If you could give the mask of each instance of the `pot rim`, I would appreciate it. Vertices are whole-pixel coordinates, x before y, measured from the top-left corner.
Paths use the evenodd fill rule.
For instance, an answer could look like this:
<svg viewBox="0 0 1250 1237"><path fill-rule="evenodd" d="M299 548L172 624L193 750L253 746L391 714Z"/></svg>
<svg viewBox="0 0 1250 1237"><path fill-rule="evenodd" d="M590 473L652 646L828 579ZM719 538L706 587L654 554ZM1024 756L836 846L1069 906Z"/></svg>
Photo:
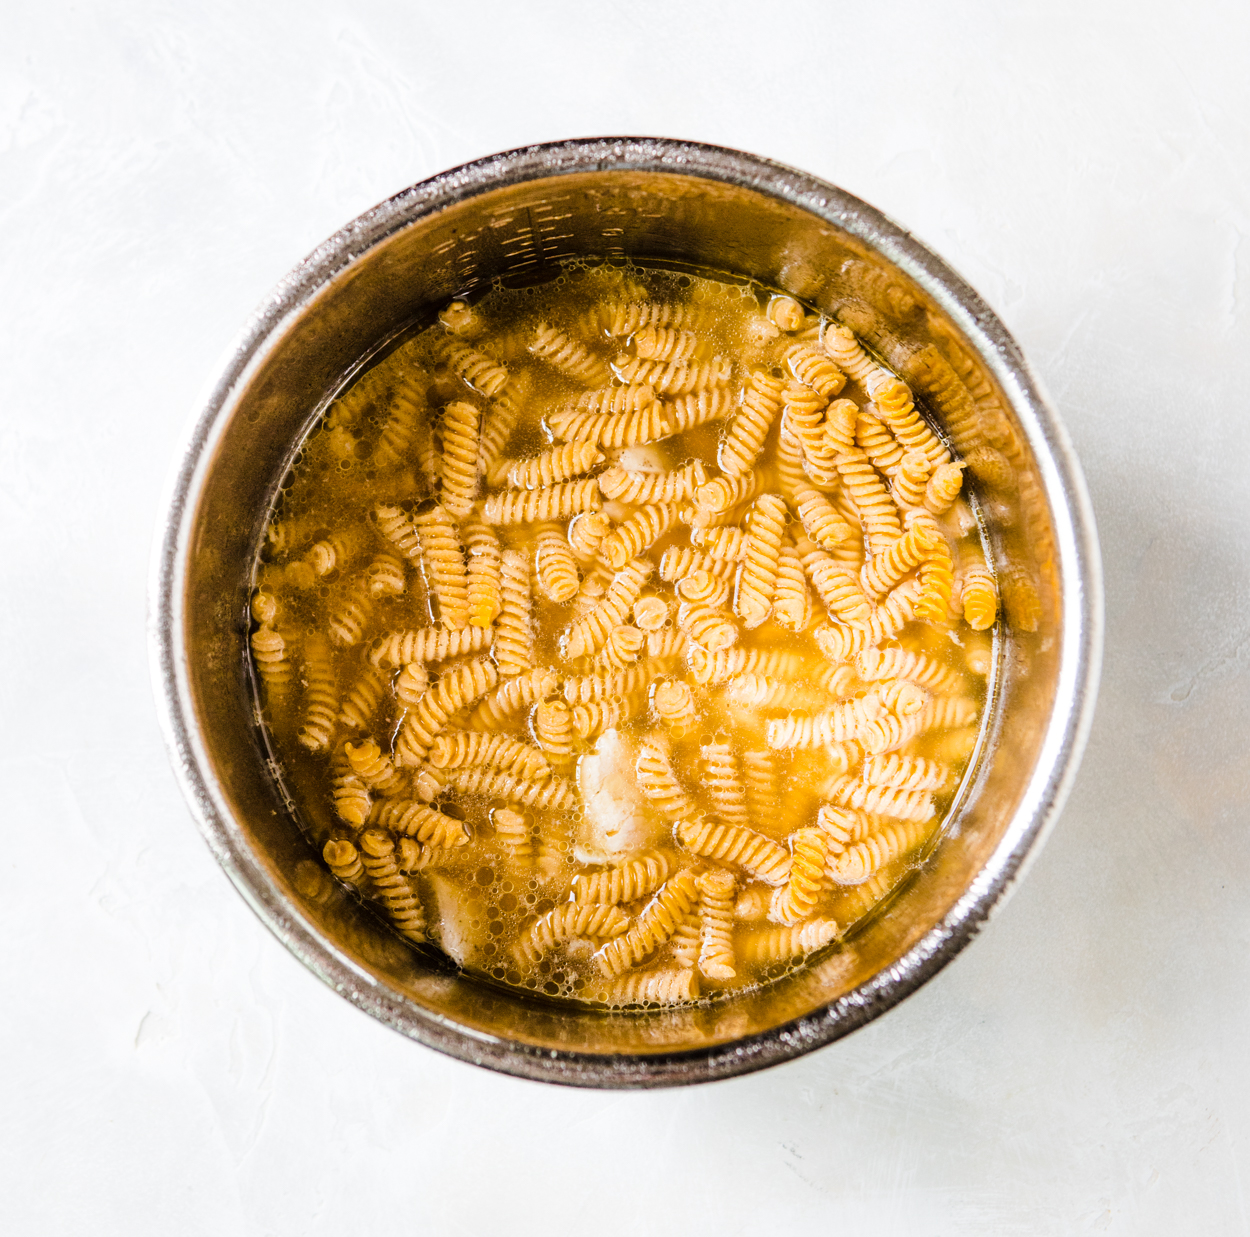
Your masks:
<svg viewBox="0 0 1250 1237"><path fill-rule="evenodd" d="M336 231L281 280L230 346L198 416L185 435L162 500L150 572L147 621L150 669L162 733L180 786L211 851L257 916L301 962L352 1003L403 1034L453 1057L518 1077L586 1087L631 1088L686 1084L744 1074L790 1059L842 1037L896 1005L952 960L1007 898L1049 834L1073 784L1094 714L1103 644L1103 590L1097 532L1083 476L1068 436L1016 342L996 315L944 261L885 215L842 189L783 164L733 149L663 138L608 137L559 141L502 152L452 168L402 190ZM1053 711L1035 768L1012 820L987 862L952 908L894 964L828 1005L757 1035L709 1047L664 1053L599 1055L541 1048L482 1035L377 987L371 977L340 954L271 883L262 865L229 826L231 814L211 775L192 702L183 637L183 595L190 528L231 398L257 369L289 318L303 311L326 283L393 233L464 200L508 185L594 171L660 172L723 181L790 203L856 236L918 283L960 329L1004 390L1036 456L1053 512L1063 597L1063 645Z"/></svg>

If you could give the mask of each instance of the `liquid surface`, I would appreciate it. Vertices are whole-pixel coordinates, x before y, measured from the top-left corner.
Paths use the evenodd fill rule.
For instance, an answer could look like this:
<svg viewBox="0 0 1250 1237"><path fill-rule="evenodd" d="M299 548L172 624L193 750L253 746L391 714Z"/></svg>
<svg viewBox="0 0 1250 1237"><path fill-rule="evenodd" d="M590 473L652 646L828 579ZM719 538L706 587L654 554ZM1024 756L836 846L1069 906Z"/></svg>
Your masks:
<svg viewBox="0 0 1250 1237"><path fill-rule="evenodd" d="M976 738L998 601L970 508L960 496L960 468L911 405L910 393L841 327L757 286L646 268L571 268L550 284L447 306L436 324L391 346L337 397L299 451L258 557L251 652L270 740L300 814L329 866L411 942L431 942L468 970L548 995L618 1005L682 1003L767 981L837 943L888 895L938 832Z"/></svg>

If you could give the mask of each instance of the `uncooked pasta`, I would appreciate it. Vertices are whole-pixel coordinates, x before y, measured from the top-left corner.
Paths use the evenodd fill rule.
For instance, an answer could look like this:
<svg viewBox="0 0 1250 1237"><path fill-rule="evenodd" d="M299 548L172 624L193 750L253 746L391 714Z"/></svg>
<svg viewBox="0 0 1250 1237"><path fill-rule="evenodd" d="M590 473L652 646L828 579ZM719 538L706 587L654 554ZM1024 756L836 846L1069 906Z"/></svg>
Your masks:
<svg viewBox="0 0 1250 1237"><path fill-rule="evenodd" d="M439 949L466 972L552 997L623 1007L690 1004L763 985L837 947L889 897L934 844L976 746L999 613L998 581L965 487L965 468L907 387L850 328L771 288L668 271L585 264L562 268L551 283L456 298L387 345L332 400L303 447L259 542L248 652L275 765L330 875L418 950Z"/></svg>

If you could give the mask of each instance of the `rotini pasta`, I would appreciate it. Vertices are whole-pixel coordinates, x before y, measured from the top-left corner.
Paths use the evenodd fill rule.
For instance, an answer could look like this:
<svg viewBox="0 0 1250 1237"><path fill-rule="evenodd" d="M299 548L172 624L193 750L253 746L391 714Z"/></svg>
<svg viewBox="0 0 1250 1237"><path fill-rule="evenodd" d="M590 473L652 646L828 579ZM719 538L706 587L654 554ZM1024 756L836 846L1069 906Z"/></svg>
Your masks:
<svg viewBox="0 0 1250 1237"><path fill-rule="evenodd" d="M551 774L551 766L542 752L507 735L497 733L456 730L442 734L435 739L428 754L429 763L437 769L485 766L530 779L538 780Z"/></svg>
<svg viewBox="0 0 1250 1237"><path fill-rule="evenodd" d="M482 506L483 519L489 524L509 524L542 522L564 519L581 512L599 510L601 503L596 480L592 478L560 483L535 490L507 490L488 496Z"/></svg>
<svg viewBox="0 0 1250 1237"><path fill-rule="evenodd" d="M397 666L418 661L439 662L462 655L481 651L490 646L494 636L492 628L469 627L454 631L430 627L418 630L389 633L375 640L369 649L368 659L375 666Z"/></svg>
<svg viewBox="0 0 1250 1237"><path fill-rule="evenodd" d="M677 521L677 507L672 504L643 506L615 528L604 538L600 548L600 554L613 570L619 570L666 534Z"/></svg>
<svg viewBox="0 0 1250 1237"><path fill-rule="evenodd" d="M559 604L567 603L576 596L579 586L579 578L576 558L560 526L554 523L539 525L535 532L535 570L540 590L548 599Z"/></svg>
<svg viewBox="0 0 1250 1237"><path fill-rule="evenodd" d="M723 472L730 477L743 475L751 470L762 451L769 429L781 411L782 382L762 370L754 370L748 377L739 409L729 421L718 454L718 462Z"/></svg>
<svg viewBox="0 0 1250 1237"><path fill-rule="evenodd" d="M592 469L604 460L604 454L593 444L584 442L568 442L535 456L513 462L508 470L507 482L510 487L529 490L545 488L571 479Z"/></svg>
<svg viewBox="0 0 1250 1237"><path fill-rule="evenodd" d="M745 827L718 823L702 818L682 819L675 829L675 836L682 846L700 856L741 867L759 879L773 885L780 885L788 879L791 862L791 855L774 841Z"/></svg>
<svg viewBox="0 0 1250 1237"><path fill-rule="evenodd" d="M581 902L569 902L561 905L534 921L517 942L514 948L514 955L519 963L532 965L558 944L573 937L613 938L618 937L629 929L629 919L617 906L599 903Z"/></svg>
<svg viewBox="0 0 1250 1237"><path fill-rule="evenodd" d="M975 631L983 631L993 626L997 618L998 608L998 593L994 578L987 566L984 556L978 547L968 546L961 554L960 566L962 581L962 609L965 622Z"/></svg>
<svg viewBox="0 0 1250 1237"><path fill-rule="evenodd" d="M732 928L736 880L732 874L722 869L712 869L697 879L700 930L699 971L706 978L718 981L732 979L736 975L734 945Z"/></svg>
<svg viewBox="0 0 1250 1237"><path fill-rule="evenodd" d="M509 773L481 768L468 768L455 771L450 781L451 785L463 793L513 802L527 807L566 811L577 805L577 792L566 779L556 776L537 781L522 778Z"/></svg>
<svg viewBox="0 0 1250 1237"><path fill-rule="evenodd" d="M536 357L545 361L567 376L587 386L604 386L611 380L611 372L603 361L589 352L584 344L545 324L539 324L528 351Z"/></svg>
<svg viewBox="0 0 1250 1237"><path fill-rule="evenodd" d="M833 882L842 885L851 885L861 883L885 866L921 846L933 831L932 821L887 821L881 829L850 845L829 860L828 875Z"/></svg>
<svg viewBox="0 0 1250 1237"><path fill-rule="evenodd" d="M497 623L493 651L500 674L507 676L517 675L533 666L532 599L530 585L530 563L526 553L509 549L503 553L501 565L501 608Z"/></svg>
<svg viewBox="0 0 1250 1237"><path fill-rule="evenodd" d="M406 879L399 871L395 857L395 844L393 839L379 830L366 830L361 837L360 856L373 893L384 908L398 931L411 941L422 942L426 939L424 914Z"/></svg>
<svg viewBox="0 0 1250 1237"><path fill-rule="evenodd" d="M676 424L673 416L658 401L621 413L597 412L579 409L553 414L548 419L549 428L554 436L565 441L591 443L607 448L624 448L658 441L672 436L676 431Z"/></svg>
<svg viewBox="0 0 1250 1237"><path fill-rule="evenodd" d="M653 565L647 558L635 558L617 571L598 609L574 622L566 634L564 641L564 654L570 658L578 658L598 651L606 643L610 630L624 622L646 581L653 571Z"/></svg>
<svg viewBox="0 0 1250 1237"><path fill-rule="evenodd" d="M744 555L738 578L734 610L742 619L748 630L758 627L772 615L772 602L782 539L787 518L786 504L779 495L766 493L757 498L747 516Z"/></svg>
<svg viewBox="0 0 1250 1237"><path fill-rule="evenodd" d="M476 406L465 401L452 401L445 409L442 426L443 457L441 502L445 510L458 519L466 517L472 509L478 485L480 411Z"/></svg>
<svg viewBox="0 0 1250 1237"><path fill-rule="evenodd" d="M777 889L770 908L770 918L779 924L794 925L808 918L814 910L825 886L827 851L826 835L820 828L799 828L790 837L792 857L789 879L785 885Z"/></svg>
<svg viewBox="0 0 1250 1237"><path fill-rule="evenodd" d="M661 472L632 471L615 464L598 477L601 494L606 498L633 504L673 504L692 501L696 489L707 481L706 469L701 460L694 460L679 469Z"/></svg>
<svg viewBox="0 0 1250 1237"><path fill-rule="evenodd" d="M833 919L817 918L795 927L772 927L738 934L735 941L738 957L742 962L762 966L770 966L788 962L816 951L831 943L838 935L838 925Z"/></svg>
<svg viewBox="0 0 1250 1237"><path fill-rule="evenodd" d="M323 857L334 876L338 879L358 888L364 884L367 877L357 849L350 841L342 840L326 841L323 851Z"/></svg>
<svg viewBox="0 0 1250 1237"><path fill-rule="evenodd" d="M577 902L616 904L633 902L656 891L673 871L672 857L666 851L652 850L643 853L618 866L598 872L574 876L571 893Z"/></svg>
<svg viewBox="0 0 1250 1237"><path fill-rule="evenodd" d="M444 628L459 630L468 624L468 590L467 569L456 526L445 508L436 504L417 512L413 520L420 543L421 557L433 595L438 604L439 620Z"/></svg>
<svg viewBox="0 0 1250 1237"><path fill-rule="evenodd" d="M681 681L661 681L654 685L651 695L651 704L656 720L665 726L669 733L679 739L690 733L697 721L698 716L693 695L689 685Z"/></svg>
<svg viewBox="0 0 1250 1237"><path fill-rule="evenodd" d="M682 919L690 912L698 895L694 874L685 869L667 880L624 934L609 941L596 952L594 957L605 977L613 978L643 961L669 939Z"/></svg>
<svg viewBox="0 0 1250 1237"><path fill-rule="evenodd" d="M516 714L551 695L559 685L560 677L553 669L541 667L518 675L506 681L482 700L469 718L469 724L473 729L496 730L506 726Z"/></svg>

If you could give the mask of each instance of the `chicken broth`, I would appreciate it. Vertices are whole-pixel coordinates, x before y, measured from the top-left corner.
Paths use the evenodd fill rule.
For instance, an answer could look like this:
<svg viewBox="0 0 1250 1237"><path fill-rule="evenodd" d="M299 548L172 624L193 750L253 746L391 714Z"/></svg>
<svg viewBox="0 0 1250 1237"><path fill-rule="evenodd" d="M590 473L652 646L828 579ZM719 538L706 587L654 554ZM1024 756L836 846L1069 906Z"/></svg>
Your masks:
<svg viewBox="0 0 1250 1237"><path fill-rule="evenodd" d="M283 782L330 869L410 941L435 945L466 970L547 995L621 1006L684 1003L768 981L838 943L885 899L938 834L977 739L999 600L957 461L913 405L910 391L842 326L756 284L650 268L575 265L548 284L446 305L435 323L396 340L342 389L299 449L258 552L250 650L266 729Z"/></svg>

